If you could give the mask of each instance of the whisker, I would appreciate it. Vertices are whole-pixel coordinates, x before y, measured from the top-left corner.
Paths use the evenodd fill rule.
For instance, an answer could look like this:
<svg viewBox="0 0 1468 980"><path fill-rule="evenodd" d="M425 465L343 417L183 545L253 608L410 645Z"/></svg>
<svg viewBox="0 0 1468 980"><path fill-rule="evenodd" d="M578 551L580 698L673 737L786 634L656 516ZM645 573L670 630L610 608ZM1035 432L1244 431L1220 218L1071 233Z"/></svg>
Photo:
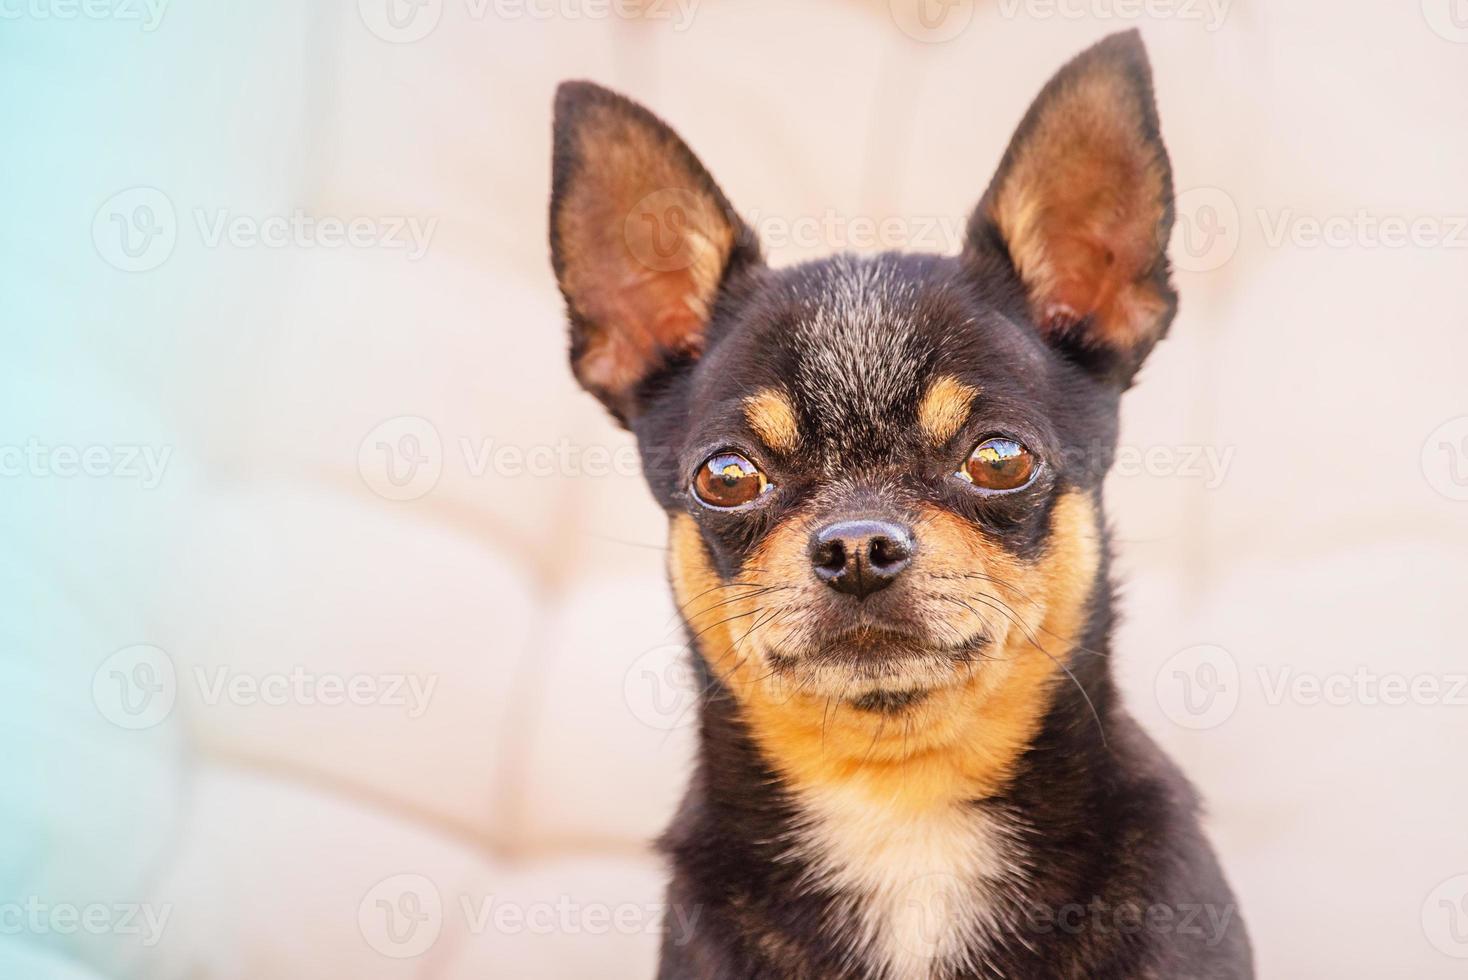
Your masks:
<svg viewBox="0 0 1468 980"><path fill-rule="evenodd" d="M1021 620L1015 619L1017 623L1025 633L1027 640L1062 670L1081 693L1096 723L1103 745L1108 745L1103 724L1093 701L1088 692L1070 668L1047 650L1035 637L1027 625ZM974 600L997 609L998 607L986 602L984 598L977 596L970 596Z"/></svg>
<svg viewBox="0 0 1468 980"><path fill-rule="evenodd" d="M715 659L709 663L711 669L715 667L738 648L755 630L773 620L785 607L775 608L769 618L759 620L737 639L722 653ZM691 703L678 716L664 733L663 742L665 743L671 732L681 726L683 718L707 696L717 682L716 678L707 683ZM691 657L698 655L691 641L685 648ZM744 661L742 660L731 669L731 674L736 671ZM765 610L759 609L754 612L760 612Z"/></svg>
<svg viewBox="0 0 1468 980"><path fill-rule="evenodd" d="M757 614L762 611L764 607L757 607L756 609L746 612L733 615L700 630L688 638L690 647L694 641L710 630L738 619Z"/></svg>
<svg viewBox="0 0 1468 980"><path fill-rule="evenodd" d="M688 615L690 620L726 605L743 600L755 598L772 592L788 590L790 586L766 586L725 599Z"/></svg>
<svg viewBox="0 0 1468 980"><path fill-rule="evenodd" d="M682 603L677 605L673 616L669 618L669 622L675 621L688 607L701 598L715 592L737 588L749 588L758 589L767 587L763 583L750 581L733 581L728 583L720 584L704 590L692 596Z"/></svg>
<svg viewBox="0 0 1468 980"><path fill-rule="evenodd" d="M971 572L958 575L940 575L934 577L945 579L977 579L991 582L1016 593L1030 603L1035 604L1035 600L1018 587L1003 579L977 572ZM1045 627L1043 623L1036 628L1041 632L1064 642L1069 642L1073 652L1084 653L1088 655L1104 657L1108 654L1104 651L1094 650L1079 644L1069 641ZM999 597L985 593L994 601L1004 603Z"/></svg>

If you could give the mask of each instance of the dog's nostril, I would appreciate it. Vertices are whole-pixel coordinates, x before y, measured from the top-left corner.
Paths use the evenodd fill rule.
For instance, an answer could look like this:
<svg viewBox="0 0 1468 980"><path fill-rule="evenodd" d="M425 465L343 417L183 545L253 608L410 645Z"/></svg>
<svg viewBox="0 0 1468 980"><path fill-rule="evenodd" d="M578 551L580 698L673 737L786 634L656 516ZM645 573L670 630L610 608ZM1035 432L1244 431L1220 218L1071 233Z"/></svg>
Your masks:
<svg viewBox="0 0 1468 980"><path fill-rule="evenodd" d="M910 560L910 551L905 542L899 539L885 536L877 536L872 539L869 548L869 557L873 567L879 569L890 568L898 572Z"/></svg>
<svg viewBox="0 0 1468 980"><path fill-rule="evenodd" d="M812 553L812 562L819 571L823 571L833 575L841 573L846 564L847 558L846 548L841 540L832 540L818 544Z"/></svg>
<svg viewBox="0 0 1468 980"><path fill-rule="evenodd" d="M911 562L912 540L908 529L889 522L870 520L836 522L812 536L810 555L815 575L837 591L863 598L891 584Z"/></svg>

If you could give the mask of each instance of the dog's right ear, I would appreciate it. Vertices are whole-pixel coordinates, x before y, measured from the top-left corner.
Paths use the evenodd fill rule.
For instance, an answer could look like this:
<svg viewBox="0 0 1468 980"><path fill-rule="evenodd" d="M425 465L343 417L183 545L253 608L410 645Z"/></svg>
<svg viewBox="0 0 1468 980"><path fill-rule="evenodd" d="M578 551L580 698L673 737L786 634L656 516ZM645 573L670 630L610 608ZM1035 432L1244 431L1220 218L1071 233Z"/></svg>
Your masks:
<svg viewBox="0 0 1468 980"><path fill-rule="evenodd" d="M643 383L701 353L709 315L722 284L732 270L759 261L758 245L706 171L678 136L645 108L589 82L562 83L556 94L550 236L553 267L568 308L571 332L570 358L577 379L625 425L637 415Z"/></svg>

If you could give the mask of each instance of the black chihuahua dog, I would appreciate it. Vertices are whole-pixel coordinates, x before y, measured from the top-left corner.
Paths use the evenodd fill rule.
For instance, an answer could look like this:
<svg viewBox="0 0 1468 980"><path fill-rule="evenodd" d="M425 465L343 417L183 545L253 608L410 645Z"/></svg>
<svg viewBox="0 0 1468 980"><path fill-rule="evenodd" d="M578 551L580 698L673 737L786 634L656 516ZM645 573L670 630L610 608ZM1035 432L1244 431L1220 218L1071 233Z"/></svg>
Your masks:
<svg viewBox="0 0 1468 980"><path fill-rule="evenodd" d="M841 257L775 270L703 167L669 128L642 107L588 82L565 83L557 93L550 230L553 266L568 307L574 374L638 437L651 490L670 517L670 575L702 680L700 757L684 805L661 844L673 867L668 903L699 912L691 937L664 938L662 980L935 980L939 978L1251 978L1250 944L1230 890L1200 829L1191 786L1122 708L1107 665L1113 610L1101 482L1116 445L1119 398L1176 313L1165 249L1173 219L1172 187L1143 46L1135 31L1107 38L1062 68L1029 109L969 223L962 254Z"/></svg>

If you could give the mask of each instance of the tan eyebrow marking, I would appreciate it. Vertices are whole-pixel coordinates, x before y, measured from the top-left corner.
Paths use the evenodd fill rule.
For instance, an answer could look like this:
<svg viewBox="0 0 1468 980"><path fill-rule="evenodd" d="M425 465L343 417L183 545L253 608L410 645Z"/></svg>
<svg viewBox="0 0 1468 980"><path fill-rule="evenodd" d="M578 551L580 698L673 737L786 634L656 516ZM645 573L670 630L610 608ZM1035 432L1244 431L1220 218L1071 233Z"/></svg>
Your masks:
<svg viewBox="0 0 1468 980"><path fill-rule="evenodd" d="M937 379L929 388L921 400L918 411L919 423L929 437L937 444L945 443L957 433L969 416L973 399L977 396L978 390L951 376L944 376Z"/></svg>
<svg viewBox="0 0 1468 980"><path fill-rule="evenodd" d="M751 429L772 449L787 453L793 451L801 440L794 410L788 397L780 390L773 388L764 388L744 400L745 418Z"/></svg>

